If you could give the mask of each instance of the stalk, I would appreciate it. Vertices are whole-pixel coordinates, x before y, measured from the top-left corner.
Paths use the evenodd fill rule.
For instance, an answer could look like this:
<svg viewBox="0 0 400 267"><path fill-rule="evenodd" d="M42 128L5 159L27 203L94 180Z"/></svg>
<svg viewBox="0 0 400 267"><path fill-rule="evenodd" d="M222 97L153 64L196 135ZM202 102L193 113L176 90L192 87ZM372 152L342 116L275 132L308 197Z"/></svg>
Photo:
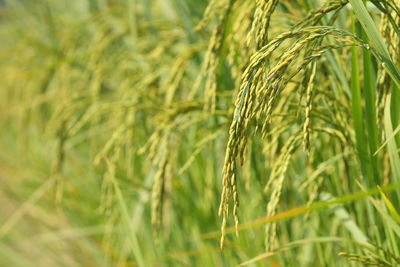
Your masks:
<svg viewBox="0 0 400 267"><path fill-rule="evenodd" d="M362 104L359 71L359 64L357 52L357 48L353 46L351 50L352 58L351 88L352 114L354 123L354 127L356 138L356 147L357 153L360 163L361 172L364 180L370 181L373 180L373 175L370 162L368 152L365 133L365 128L363 118ZM356 24L355 20L353 20L353 33L357 35L359 28Z"/></svg>
<svg viewBox="0 0 400 267"><path fill-rule="evenodd" d="M377 116L376 115L375 97L376 89L376 77L374 71L371 53L368 49L363 49L363 56L364 78L364 90L365 114L367 134L367 138L369 147L369 152L370 160L372 167L373 179L368 182L378 184L380 183L380 175L379 160L378 155L374 155L375 151L377 151L379 147L378 129L377 127L376 120ZM368 41L368 38L364 31L362 31L362 37L364 41Z"/></svg>

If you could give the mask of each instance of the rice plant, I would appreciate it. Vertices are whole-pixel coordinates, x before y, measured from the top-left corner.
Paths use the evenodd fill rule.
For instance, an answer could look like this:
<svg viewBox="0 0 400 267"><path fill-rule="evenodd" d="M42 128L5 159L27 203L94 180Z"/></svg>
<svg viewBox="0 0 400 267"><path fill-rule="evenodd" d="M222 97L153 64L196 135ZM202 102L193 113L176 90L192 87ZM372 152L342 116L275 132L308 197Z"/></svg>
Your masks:
<svg viewBox="0 0 400 267"><path fill-rule="evenodd" d="M399 227L400 181L399 133L400 109L400 0L295 0L289 1L269 0L67 0L15 1L7 0L0 3L0 72L2 79L0 94L0 202L3 208L0 214L0 266L396 266L400 266Z"/></svg>

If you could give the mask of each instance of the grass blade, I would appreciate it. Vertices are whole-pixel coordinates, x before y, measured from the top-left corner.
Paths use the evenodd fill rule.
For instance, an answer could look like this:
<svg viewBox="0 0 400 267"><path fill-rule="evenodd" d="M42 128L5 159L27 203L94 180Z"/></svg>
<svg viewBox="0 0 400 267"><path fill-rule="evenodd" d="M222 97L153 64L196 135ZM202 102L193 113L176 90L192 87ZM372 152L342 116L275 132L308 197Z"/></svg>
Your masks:
<svg viewBox="0 0 400 267"><path fill-rule="evenodd" d="M128 235L128 239L132 248L133 253L136 259L138 264L140 267L144 267L146 266L142 255L137 237L130 218L127 206L117 181L113 175L110 175L114 188L117 197L117 201L121 212L123 223L125 224L125 228L129 231ZM106 164L110 164L109 160Z"/></svg>
<svg viewBox="0 0 400 267"><path fill-rule="evenodd" d="M391 100L390 95L389 95L386 100L385 112L384 117L384 125L386 136L388 140L388 151L390 159L391 167L395 181L400 181L400 158L398 153L398 149L394 138L390 138L393 134L393 129L391 117Z"/></svg>
<svg viewBox="0 0 400 267"><path fill-rule="evenodd" d="M373 180L369 181L379 185L380 181L380 170L378 158L374 153L379 148L379 143L378 130L376 120L377 119L376 112L375 97L376 87L375 89L376 79L370 50L363 49L364 85L365 116L367 133L368 138L369 152L370 159L373 175ZM362 31L362 37L366 42L369 38L366 36L365 31Z"/></svg>
<svg viewBox="0 0 400 267"><path fill-rule="evenodd" d="M381 36L378 31L374 22L372 18L369 14L362 0L349 0L352 6L354 11L357 18L361 23L361 24L368 36L373 46L376 50L378 54L378 58L383 64L386 69L396 84L400 87L400 73L396 66L393 62L391 58L387 48Z"/></svg>
<svg viewBox="0 0 400 267"><path fill-rule="evenodd" d="M352 113L354 123L354 127L356 138L356 145L358 157L360 162L360 166L363 177L364 180L371 181L373 177L371 166L369 161L368 148L367 150L368 145L366 141L365 133L365 129L363 117L361 94L359 70L359 65L358 58L357 47L352 47L351 51L352 57L351 89ZM353 33L357 33L358 29L357 25L355 21L353 21Z"/></svg>

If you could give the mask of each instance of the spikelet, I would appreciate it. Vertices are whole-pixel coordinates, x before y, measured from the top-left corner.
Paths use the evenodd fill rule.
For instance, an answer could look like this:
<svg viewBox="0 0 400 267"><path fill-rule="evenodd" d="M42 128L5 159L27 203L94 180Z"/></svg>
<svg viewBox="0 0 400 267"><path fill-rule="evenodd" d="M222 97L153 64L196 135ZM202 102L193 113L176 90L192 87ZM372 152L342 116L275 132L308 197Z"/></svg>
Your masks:
<svg viewBox="0 0 400 267"><path fill-rule="evenodd" d="M256 8L253 21L251 30L247 38L247 43L249 47L252 43L256 45L256 50L260 49L268 43L268 31L270 23L271 17L276 7L280 0L256 0Z"/></svg>
<svg viewBox="0 0 400 267"><path fill-rule="evenodd" d="M315 127L314 130L317 131L324 132L332 136L332 137L336 137L342 144L347 144L347 142L346 138L343 133L343 132L336 129L325 127Z"/></svg>
<svg viewBox="0 0 400 267"><path fill-rule="evenodd" d="M100 205L97 212L107 214L108 222L105 229L104 237L104 241L108 243L115 242L115 236L112 235L112 233L115 229L116 223L119 219L120 213L119 215L118 209L114 209L113 206L116 200L114 189L114 185L116 177L117 165L121 155L121 151L119 147L116 147L110 157L106 157L103 159L105 163L106 167L106 171L104 172L102 184L101 189L101 194Z"/></svg>
<svg viewBox="0 0 400 267"><path fill-rule="evenodd" d="M228 48L227 61L229 65L232 77L235 83L235 88L238 88L240 85L240 79L243 72L250 57L250 49L248 48L246 39L242 37L247 35L251 28L252 22L250 15L254 9L255 1L237 1L235 11L238 13L231 15L236 18L232 21L232 27L231 34L227 35L226 40L226 44Z"/></svg>
<svg viewBox="0 0 400 267"><path fill-rule="evenodd" d="M311 121L312 101L312 97L314 84L314 80L316 75L316 64L317 63L313 62L311 68L311 72L310 76L306 90L306 104L305 117L305 121L303 127L303 142L305 150L309 155L310 147L310 137Z"/></svg>
<svg viewBox="0 0 400 267"><path fill-rule="evenodd" d="M183 79L185 70L190 61L190 60L195 53L200 52L198 51L204 47L196 44L196 46L190 46L183 52L181 54L176 60L171 70L168 75L168 77L165 83L165 104L170 107L173 103L174 98L177 92L179 86Z"/></svg>
<svg viewBox="0 0 400 267"><path fill-rule="evenodd" d="M127 133L130 126L134 124L135 118L134 113L135 115L134 109L129 109L128 112L124 113L122 116L123 123L113 131L112 135L100 151L101 152L98 152L93 161L95 165L98 165L101 161L103 159L114 149L118 146L120 145L121 139L122 141L125 137Z"/></svg>
<svg viewBox="0 0 400 267"><path fill-rule="evenodd" d="M365 256L356 254L352 254L344 252L340 252L339 255L340 256L346 257L349 261L353 261L358 262L366 266L366 265L371 266L386 267L390 267L395 266L377 257L371 256Z"/></svg>
<svg viewBox="0 0 400 267"><path fill-rule="evenodd" d="M197 25L195 28L196 31L198 31L205 27L205 26L209 24L209 23L216 15L216 14L220 13L221 10L226 2L226 0L224 1L215 0L211 0L209 4L208 4L206 8L202 19Z"/></svg>
<svg viewBox="0 0 400 267"><path fill-rule="evenodd" d="M336 0L328 2L324 5L324 6L318 9L311 12L307 17L293 27L299 29L304 27L313 25L317 25L323 17L324 16L328 13L332 12L333 11L338 11L346 5L348 4L348 0Z"/></svg>
<svg viewBox="0 0 400 267"><path fill-rule="evenodd" d="M244 161L242 165L243 171L243 179L245 182L245 190L248 191L250 190L251 184L251 175L252 171L251 158L251 154L253 153L251 148L252 148L251 140L249 140L249 143L246 150L246 157L243 159Z"/></svg>
<svg viewBox="0 0 400 267"><path fill-rule="evenodd" d="M282 188L286 172L291 158L298 145L298 144L302 137L302 135L296 134L290 137L287 141L281 152L279 157L273 169L267 185L265 188L266 191L272 189L272 193L269 201L267 207L267 216L271 216L275 214L282 190ZM267 252L274 249L274 244L276 237L276 223L268 223L265 228L266 236L265 244Z"/></svg>
<svg viewBox="0 0 400 267"><path fill-rule="evenodd" d="M113 215L113 209L112 209L115 199L114 191L113 180L116 179L116 175L117 163L120 157L120 148L116 147L111 156L103 158L107 168L103 175L103 179L101 187L101 194L100 205L97 212L109 215Z"/></svg>
<svg viewBox="0 0 400 267"><path fill-rule="evenodd" d="M209 43L208 49L205 56L204 68L203 70L206 78L205 91L204 98L205 96L205 109L215 113L216 105L217 79L218 68L220 61L221 51L225 37L226 25L233 6L235 0L230 0L226 2L221 11L222 16L220 17L220 21L213 31Z"/></svg>
<svg viewBox="0 0 400 267"><path fill-rule="evenodd" d="M224 131L221 129L208 135L203 138L196 144L196 148L192 154L183 165L179 170L179 174L181 174L187 170L195 159L205 147L207 144L208 143L218 138Z"/></svg>
<svg viewBox="0 0 400 267"><path fill-rule="evenodd" d="M318 38L320 38L326 33L315 33L300 39L299 41L292 45L292 47L281 57L279 61L267 74L268 85L264 87L258 87L261 89L257 93L261 99L267 99L267 101L260 101L258 106L256 107L257 117L260 117L263 112L265 115L265 122L261 131L264 136L266 133L267 127L270 122L272 111L273 106L276 99L284 83L282 83L282 76L288 68L294 61L299 55L304 46Z"/></svg>
<svg viewBox="0 0 400 267"><path fill-rule="evenodd" d="M242 76L242 80L235 104L235 109L229 132L228 144L226 150L223 172L223 186L219 210L219 215L223 216L221 244L223 241L227 218L229 214L229 210L230 202L233 201L233 212L236 227L238 221L237 214L237 210L239 203L238 199L236 177L237 161L244 153L246 145L247 133L249 121L255 117L258 123L264 116L261 132L264 138L268 133L267 129L271 119L273 106L275 101L288 81L283 78L290 66L295 60L299 58L303 48L309 44L330 35L336 38L343 39L347 34L343 32L329 27L310 27L307 28L283 33L274 38L251 57L250 62ZM290 38L297 38L295 42L291 45L268 72L263 65L280 44ZM313 57L319 57L325 50L321 50L320 53L316 53Z"/></svg>
<svg viewBox="0 0 400 267"><path fill-rule="evenodd" d="M160 229L161 224L162 220L162 207L164 195L165 180L166 170L168 162L168 155L165 155L159 164L157 173L155 174L152 188L151 199L151 222L153 229L154 233L157 235Z"/></svg>

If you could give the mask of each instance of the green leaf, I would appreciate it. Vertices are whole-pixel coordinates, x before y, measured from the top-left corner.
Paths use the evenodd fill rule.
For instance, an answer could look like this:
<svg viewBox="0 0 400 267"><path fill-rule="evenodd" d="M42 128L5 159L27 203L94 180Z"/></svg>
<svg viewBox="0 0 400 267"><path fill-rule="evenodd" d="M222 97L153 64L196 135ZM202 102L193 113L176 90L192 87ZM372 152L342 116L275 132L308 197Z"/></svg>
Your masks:
<svg viewBox="0 0 400 267"><path fill-rule="evenodd" d="M378 59L380 60L387 71L397 85L400 86L400 73L396 66L391 59L390 55L384 42L372 18L369 14L362 0L349 0L352 6L354 11L357 18L361 23L361 24L368 36L370 40L372 45L375 49L378 54L377 55Z"/></svg>

